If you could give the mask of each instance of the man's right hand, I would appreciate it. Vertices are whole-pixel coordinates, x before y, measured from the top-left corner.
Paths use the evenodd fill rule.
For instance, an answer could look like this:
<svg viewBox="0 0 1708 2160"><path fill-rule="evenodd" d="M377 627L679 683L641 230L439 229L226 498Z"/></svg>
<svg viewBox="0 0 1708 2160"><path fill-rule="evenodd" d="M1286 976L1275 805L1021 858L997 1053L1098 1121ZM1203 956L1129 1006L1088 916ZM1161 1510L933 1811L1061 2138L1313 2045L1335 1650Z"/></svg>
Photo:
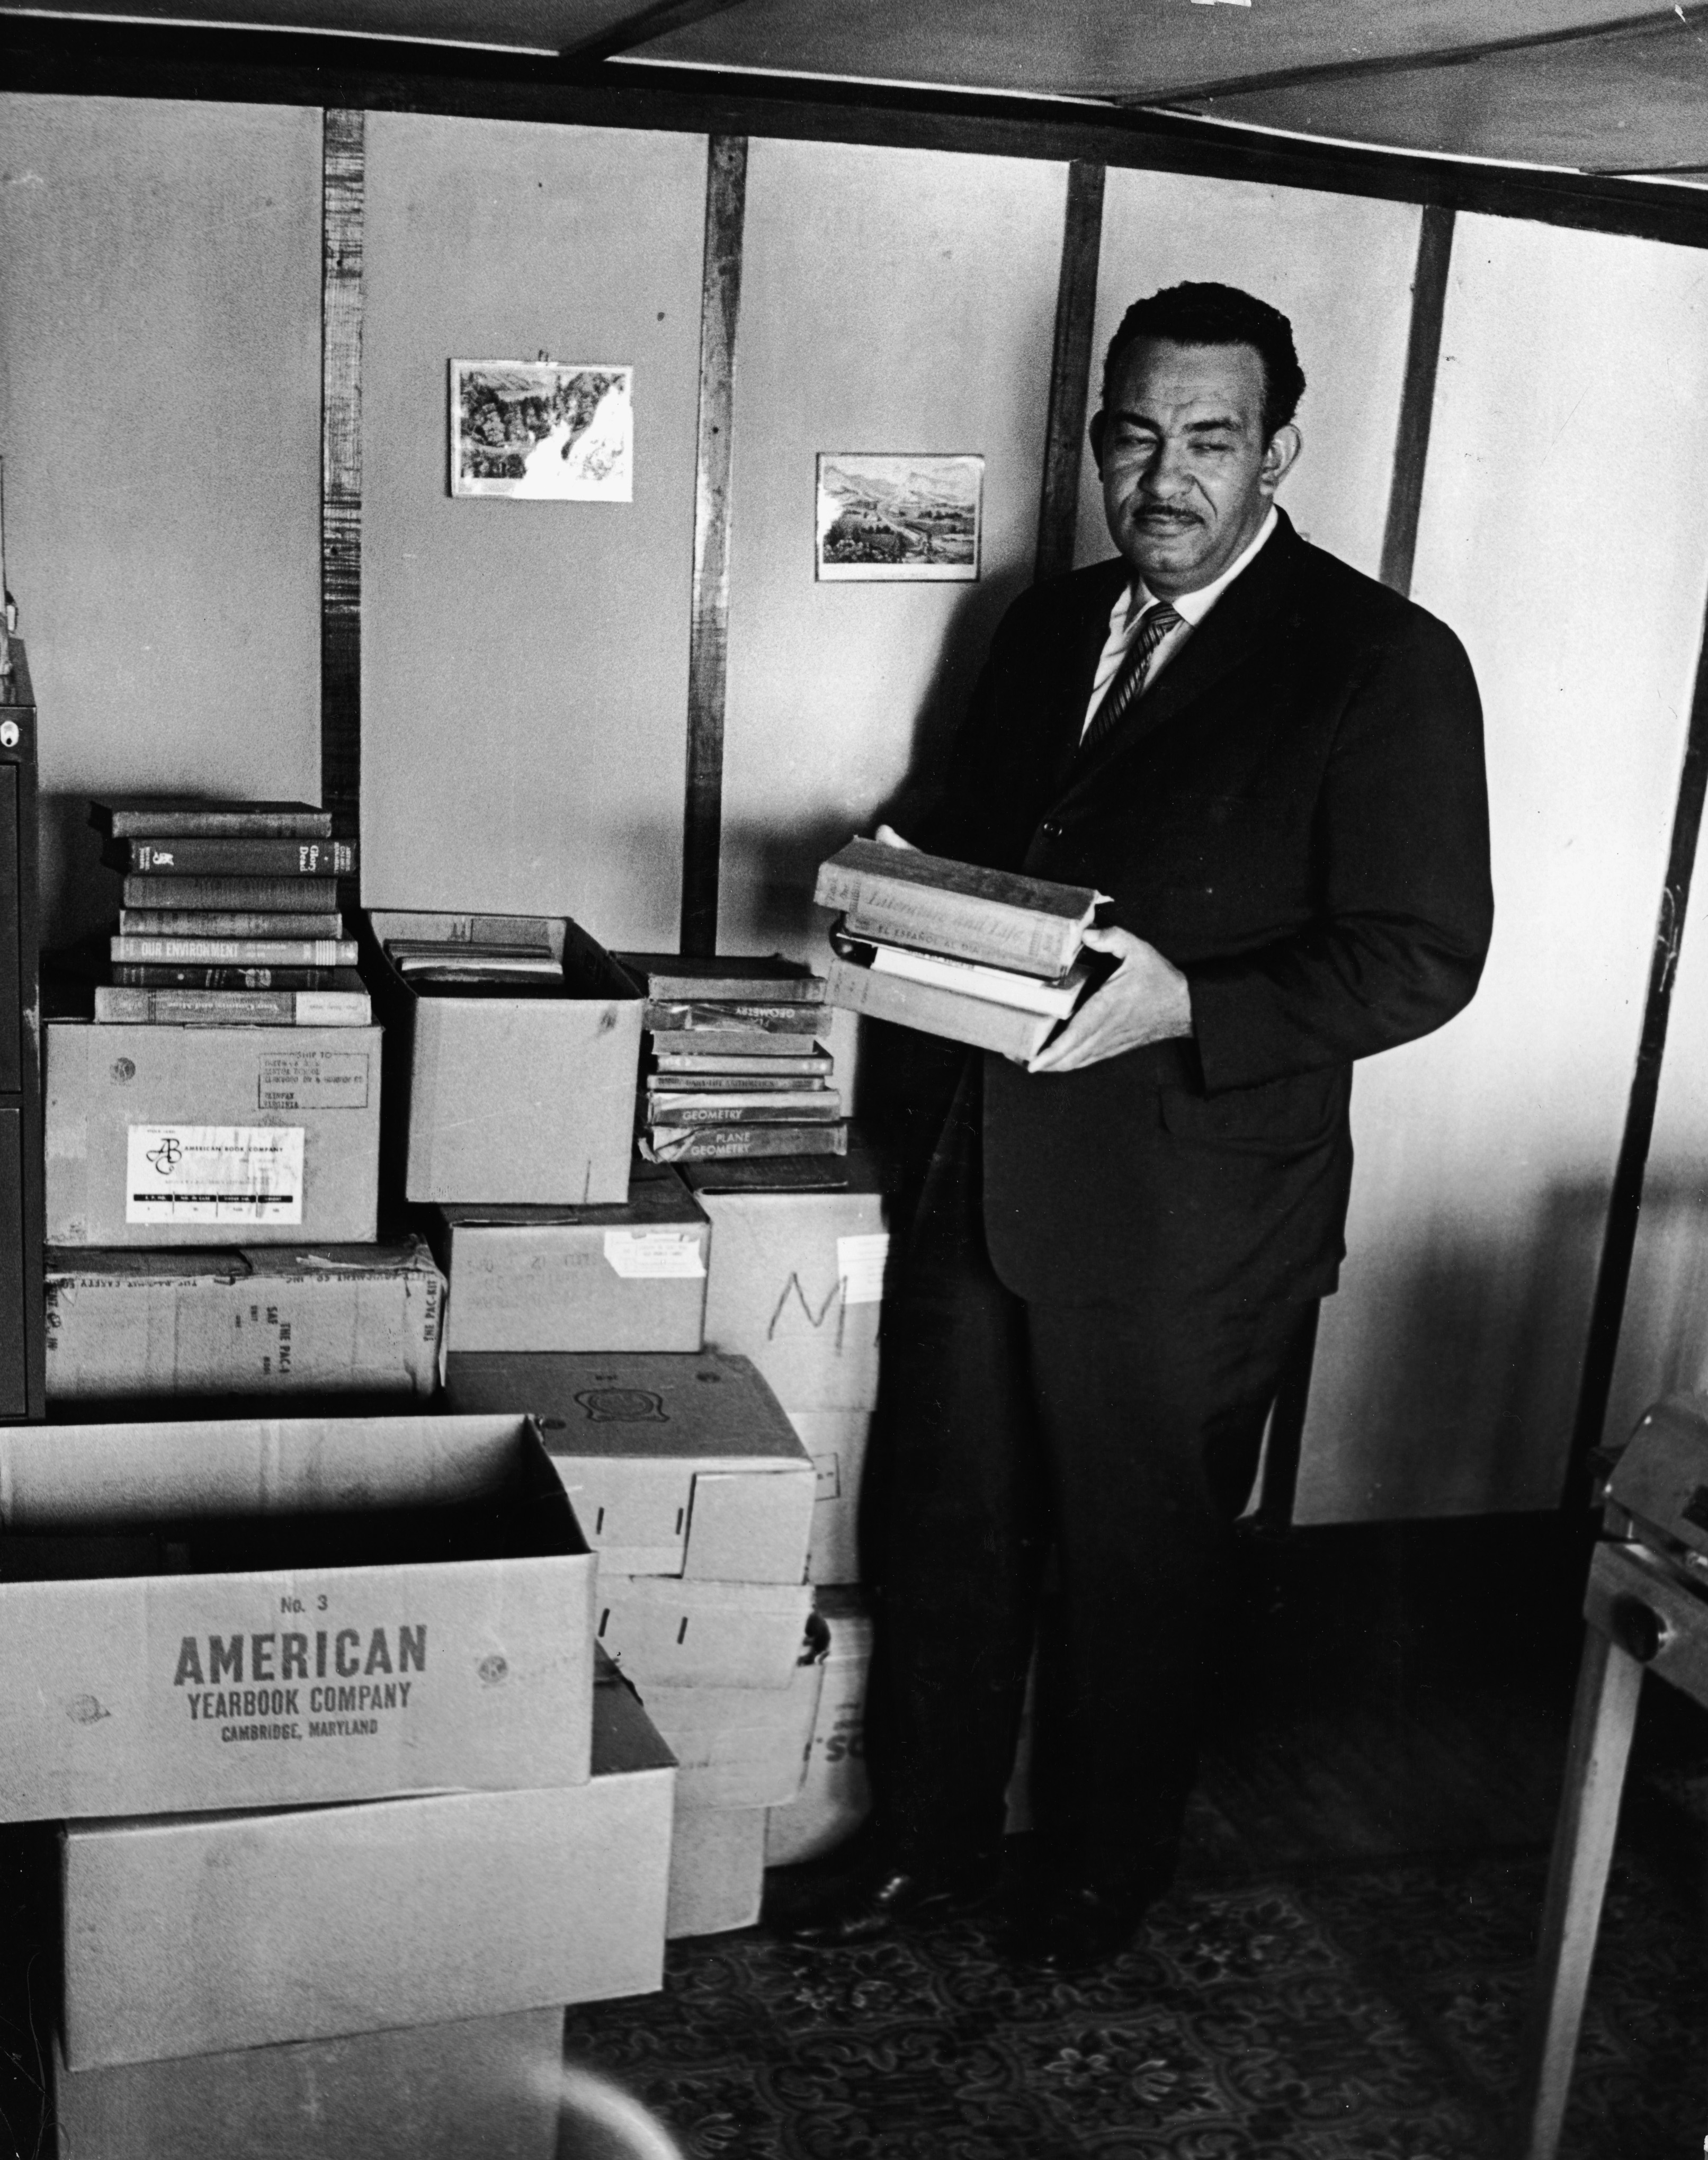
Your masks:
<svg viewBox="0 0 1708 2160"><path fill-rule="evenodd" d="M875 838L878 844L900 849L917 852L915 844L906 839L887 823L880 823L876 828Z"/></svg>

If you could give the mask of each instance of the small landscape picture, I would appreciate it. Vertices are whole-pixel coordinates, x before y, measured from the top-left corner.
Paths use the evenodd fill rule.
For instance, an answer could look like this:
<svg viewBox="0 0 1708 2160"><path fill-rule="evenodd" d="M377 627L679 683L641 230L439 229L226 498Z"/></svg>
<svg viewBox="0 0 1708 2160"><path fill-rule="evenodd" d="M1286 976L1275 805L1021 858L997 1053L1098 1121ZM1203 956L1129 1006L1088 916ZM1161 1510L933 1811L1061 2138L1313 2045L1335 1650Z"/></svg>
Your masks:
<svg viewBox="0 0 1708 2160"><path fill-rule="evenodd" d="M974 581L979 577L984 459L980 454L820 453L818 460L817 577L821 581Z"/></svg>
<svg viewBox="0 0 1708 2160"><path fill-rule="evenodd" d="M522 500L629 501L632 501L632 367L550 362L453 361L450 364L450 484L454 496L496 496Z"/></svg>

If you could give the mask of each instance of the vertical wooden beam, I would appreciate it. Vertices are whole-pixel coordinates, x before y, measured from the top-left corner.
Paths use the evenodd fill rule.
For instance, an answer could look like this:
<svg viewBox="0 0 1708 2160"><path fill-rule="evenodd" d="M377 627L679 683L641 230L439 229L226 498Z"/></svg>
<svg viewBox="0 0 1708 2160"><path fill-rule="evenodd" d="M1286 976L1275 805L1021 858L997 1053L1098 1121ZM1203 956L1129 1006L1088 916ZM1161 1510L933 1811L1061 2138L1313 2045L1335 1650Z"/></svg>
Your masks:
<svg viewBox="0 0 1708 2160"><path fill-rule="evenodd" d="M1426 205L1422 210L1412 295L1411 317L1391 489L1379 574L1381 581L1400 594L1409 594L1428 450L1456 214L1451 210Z"/></svg>
<svg viewBox="0 0 1708 2160"><path fill-rule="evenodd" d="M745 137L713 135L709 142L703 259L681 922L681 949L685 955L709 955L716 950L729 609L729 556L734 375L740 290L747 154Z"/></svg>
<svg viewBox="0 0 1708 2160"><path fill-rule="evenodd" d="M1035 580L1067 573L1072 566L1091 368L1105 179L1103 165L1075 159L1070 163L1057 296L1038 523Z"/></svg>
<svg viewBox="0 0 1708 2160"><path fill-rule="evenodd" d="M361 773L361 361L365 117L361 111L329 109L323 114L323 189L321 601L321 802L334 811L335 832L353 838L359 831Z"/></svg>

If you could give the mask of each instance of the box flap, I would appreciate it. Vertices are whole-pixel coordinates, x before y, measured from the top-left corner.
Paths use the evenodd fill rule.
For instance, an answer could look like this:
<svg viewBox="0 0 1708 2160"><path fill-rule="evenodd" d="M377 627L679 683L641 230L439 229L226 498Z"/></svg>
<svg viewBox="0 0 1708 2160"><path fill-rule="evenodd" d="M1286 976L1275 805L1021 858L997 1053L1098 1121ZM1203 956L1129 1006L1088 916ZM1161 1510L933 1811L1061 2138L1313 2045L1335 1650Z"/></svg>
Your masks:
<svg viewBox="0 0 1708 2160"><path fill-rule="evenodd" d="M767 1462L787 1467L803 1466L808 1459L794 1428L750 1360L745 1356L707 1352L699 1353L453 1353L447 1361L448 1399L457 1410L526 1410L538 1417L549 1450L558 1458L602 1456L681 1457L712 1468Z"/></svg>
<svg viewBox="0 0 1708 2160"><path fill-rule="evenodd" d="M692 1579L729 1582L795 1583L804 1576L818 1476L702 1470L694 1481L684 1575Z"/></svg>
<svg viewBox="0 0 1708 2160"><path fill-rule="evenodd" d="M647 1685L783 1688L789 1685L802 1653L811 1605L811 1591L787 1585L734 1584L601 1575L596 1600L595 1635L644 1695Z"/></svg>

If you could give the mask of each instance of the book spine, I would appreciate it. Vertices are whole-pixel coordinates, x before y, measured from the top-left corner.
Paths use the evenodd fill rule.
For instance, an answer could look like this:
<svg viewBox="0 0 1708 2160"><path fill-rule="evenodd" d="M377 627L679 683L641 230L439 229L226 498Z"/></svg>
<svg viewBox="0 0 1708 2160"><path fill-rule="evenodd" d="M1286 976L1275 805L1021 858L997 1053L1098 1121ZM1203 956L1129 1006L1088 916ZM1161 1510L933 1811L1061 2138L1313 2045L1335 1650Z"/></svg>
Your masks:
<svg viewBox="0 0 1708 2160"><path fill-rule="evenodd" d="M114 866L135 875L245 875L293 878L351 875L356 866L356 843L326 839L253 839L215 836L174 837L169 839L118 841L112 844L120 859Z"/></svg>
<svg viewBox="0 0 1708 2160"><path fill-rule="evenodd" d="M811 1037L798 1030L784 1034L751 1030L729 1028L721 1029L653 1030L652 1047L657 1055L705 1054L764 1057L798 1056L812 1052L813 1046Z"/></svg>
<svg viewBox="0 0 1708 2160"><path fill-rule="evenodd" d="M184 876L151 874L126 875L121 896L125 908L273 911L296 913L335 911L339 904L336 879L330 877L308 879L239 876Z"/></svg>
<svg viewBox="0 0 1708 2160"><path fill-rule="evenodd" d="M660 1003L727 1003L737 1000L819 1007L824 1001L823 979L811 976L772 979L698 978L672 975L661 970L643 968L634 972L649 1000Z"/></svg>
<svg viewBox="0 0 1708 2160"><path fill-rule="evenodd" d="M678 1126L727 1124L765 1124L834 1122L841 1117L840 1095L835 1091L827 1091L820 1097L799 1099L784 1095L748 1103L738 1097L673 1098L668 1095L652 1097L646 1112L651 1123L658 1126Z"/></svg>
<svg viewBox="0 0 1708 2160"><path fill-rule="evenodd" d="M177 965L161 963L115 963L110 971L114 985L153 989L242 990L247 989L307 990L338 989L335 969L313 967L241 966L210 963Z"/></svg>
<svg viewBox="0 0 1708 2160"><path fill-rule="evenodd" d="M371 1024L371 1008L366 994L283 990L235 991L154 990L118 986L98 986L95 991L95 1020L106 1024L192 1025L362 1026Z"/></svg>
<svg viewBox="0 0 1708 2160"><path fill-rule="evenodd" d="M820 1024L821 1008L810 1005L744 1005L733 1002L670 1001L648 1000L642 1013L642 1027L657 1031L735 1031L797 1036L812 1034Z"/></svg>
<svg viewBox="0 0 1708 2160"><path fill-rule="evenodd" d="M703 1072L716 1075L739 1075L749 1072L794 1077L828 1076L833 1070L833 1062L828 1055L816 1058L772 1058L747 1060L703 1054L693 1056L672 1056L659 1062L660 1074L684 1076L684 1088L693 1088L694 1076Z"/></svg>
<svg viewBox="0 0 1708 2160"><path fill-rule="evenodd" d="M117 810L96 826L115 839L170 839L180 837L330 839L331 813L314 810L263 812L234 807L227 809Z"/></svg>
<svg viewBox="0 0 1708 2160"><path fill-rule="evenodd" d="M252 938L340 938L344 932L343 919L337 912L219 911L188 909L127 908L121 911L119 927L121 934L175 937Z"/></svg>
<svg viewBox="0 0 1708 2160"><path fill-rule="evenodd" d="M823 1125L803 1124L697 1127L649 1127L643 1148L647 1160L661 1162L725 1158L811 1155L846 1155L848 1126L838 1123Z"/></svg>
<svg viewBox="0 0 1708 2160"><path fill-rule="evenodd" d="M118 935L110 939L110 958L113 962L143 963L335 967L356 965L358 948L355 940L313 939L257 939L197 937L152 937Z"/></svg>
<svg viewBox="0 0 1708 2160"><path fill-rule="evenodd" d="M1078 952L1081 935L1077 924L986 900L895 881L862 877L845 907L849 933L1046 977L1064 974Z"/></svg>
<svg viewBox="0 0 1708 2160"><path fill-rule="evenodd" d="M926 985L900 976L880 974L833 955L828 977L830 1001L834 1005L920 1031L1025 1061L1031 1058L1061 1024L1055 1020Z"/></svg>

